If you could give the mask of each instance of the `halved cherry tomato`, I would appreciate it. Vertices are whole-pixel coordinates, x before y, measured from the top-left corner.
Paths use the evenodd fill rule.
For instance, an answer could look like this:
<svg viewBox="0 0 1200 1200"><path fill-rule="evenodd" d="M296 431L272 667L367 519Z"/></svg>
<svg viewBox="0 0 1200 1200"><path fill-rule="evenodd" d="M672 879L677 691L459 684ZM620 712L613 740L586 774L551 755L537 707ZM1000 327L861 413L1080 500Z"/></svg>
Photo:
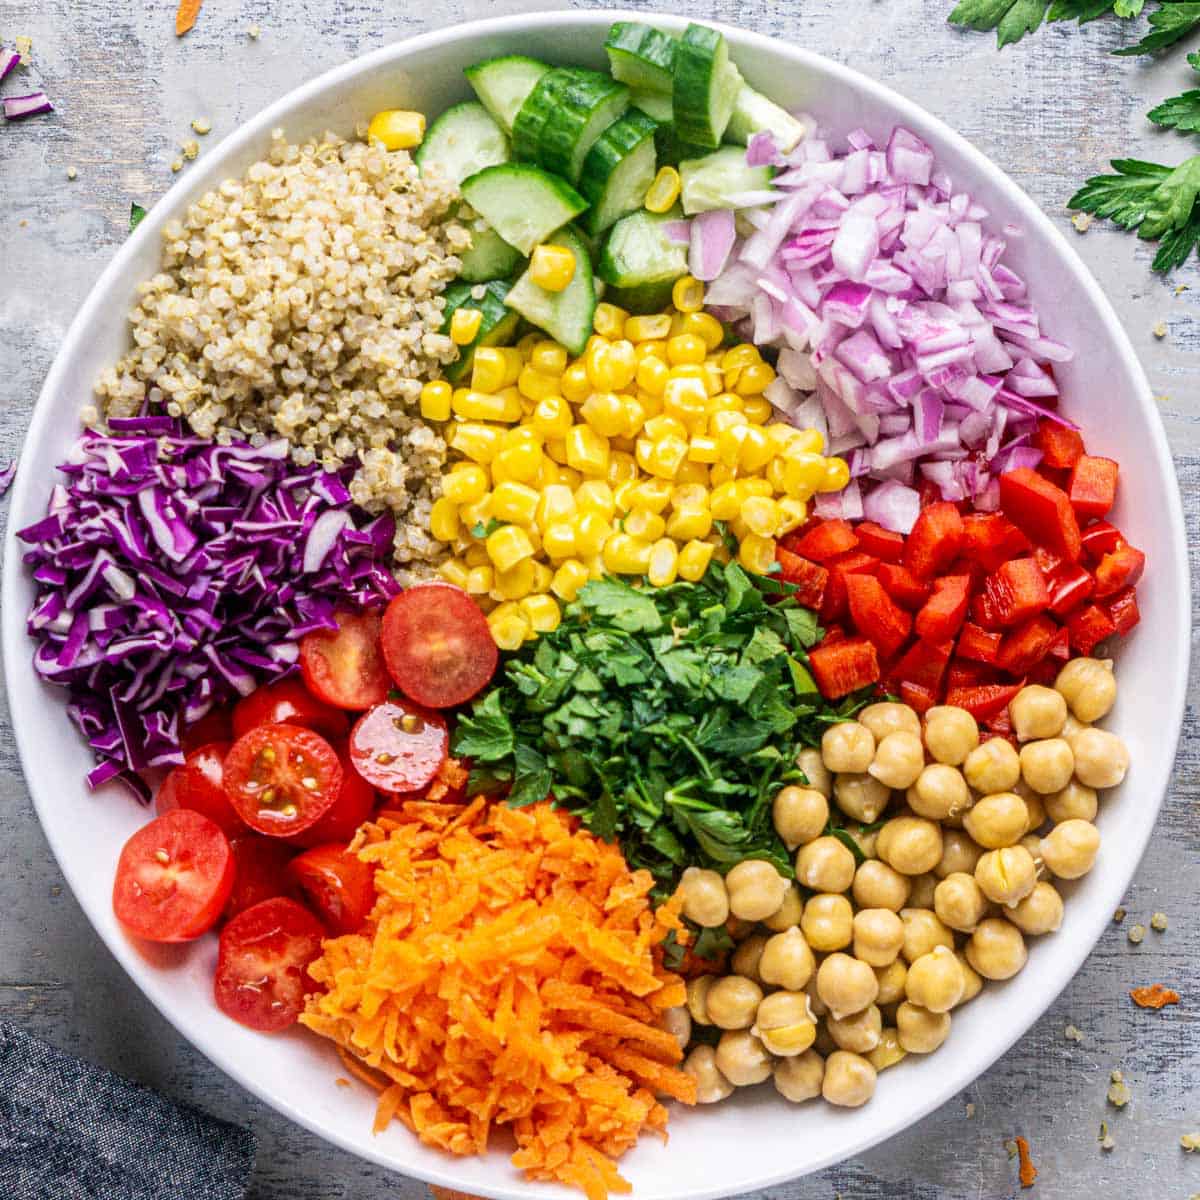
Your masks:
<svg viewBox="0 0 1200 1200"><path fill-rule="evenodd" d="M296 901L285 898L273 898L250 907L229 922L221 932L214 986L215 1003L228 1016L251 1029L273 1033L294 1024L303 1007L305 993L312 988L306 969L319 954L324 931L318 919Z"/></svg>
<svg viewBox="0 0 1200 1200"><path fill-rule="evenodd" d="M418 704L431 708L446 708L461 704L473 697L491 680L498 663L498 651L482 611L462 589L446 583L429 583L411 588L391 600L382 621L382 653L388 670L399 689Z"/></svg>
<svg viewBox="0 0 1200 1200"><path fill-rule="evenodd" d="M315 824L299 833L282 839L293 847L306 848L332 842L344 845L350 841L358 827L371 817L377 802L376 792L359 774L350 761L348 750L341 748L338 752L342 770L342 784L334 804Z"/></svg>
<svg viewBox="0 0 1200 1200"><path fill-rule="evenodd" d="M135 832L124 846L119 857L113 889L113 909L118 920L132 934L156 942L183 942L199 937L216 923L229 897L234 882L234 860L228 839L218 826L206 816L189 809L179 809L158 817Z"/></svg>
<svg viewBox="0 0 1200 1200"><path fill-rule="evenodd" d="M300 644L300 664L305 683L315 697L338 708L361 711L386 700L391 683L379 645L382 616L377 610L358 613L336 613L337 631L315 631L305 635Z"/></svg>
<svg viewBox="0 0 1200 1200"><path fill-rule="evenodd" d="M234 742L225 761L225 788L235 810L253 830L277 837L301 832L315 824L335 803L342 785L342 769L336 753L326 740L314 731L291 724L267 724L253 729Z"/></svg>
<svg viewBox="0 0 1200 1200"><path fill-rule="evenodd" d="M185 729L181 739L181 746L185 755L213 742L233 742L232 710L226 706L210 710L205 716L194 722Z"/></svg>
<svg viewBox="0 0 1200 1200"><path fill-rule="evenodd" d="M362 928L375 902L372 870L341 844L326 844L311 849L293 859L289 867L289 875L303 890L311 908L322 918L329 929L336 934L351 934Z"/></svg>
<svg viewBox="0 0 1200 1200"><path fill-rule="evenodd" d="M156 810L159 815L177 809L188 809L200 812L215 822L229 838L245 830L245 824L232 806L223 786L224 761L230 747L228 742L217 742L202 746L189 753L183 765L172 769L159 789L156 798Z"/></svg>
<svg viewBox="0 0 1200 1200"><path fill-rule="evenodd" d="M448 734L446 722L441 715L407 703L389 701L374 708L360 718L351 733L349 746L351 762L360 775L376 788L389 792L413 792L425 787L435 778L448 752Z"/></svg>
<svg viewBox="0 0 1200 1200"><path fill-rule="evenodd" d="M342 711L319 700L308 691L298 676L290 675L271 683L260 687L237 703L232 718L234 739L239 738L260 725L284 723L310 728L325 736L334 738L344 736L350 722Z"/></svg>
<svg viewBox="0 0 1200 1200"><path fill-rule="evenodd" d="M265 900L281 896L288 896L294 892L294 883L287 873L287 866L295 856L296 850L283 840L247 832L242 836L233 838L231 842L236 868L232 891L224 911L225 920L229 920L251 907Z"/></svg>

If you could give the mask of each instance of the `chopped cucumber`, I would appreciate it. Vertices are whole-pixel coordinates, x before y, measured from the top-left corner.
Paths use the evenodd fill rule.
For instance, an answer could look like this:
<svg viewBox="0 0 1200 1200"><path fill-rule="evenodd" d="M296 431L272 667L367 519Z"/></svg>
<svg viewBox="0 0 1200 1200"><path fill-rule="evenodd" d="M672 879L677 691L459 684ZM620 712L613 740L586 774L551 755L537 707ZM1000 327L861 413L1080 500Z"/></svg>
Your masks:
<svg viewBox="0 0 1200 1200"><path fill-rule="evenodd" d="M518 316L505 302L511 287L507 281L497 280L486 284L452 283L444 291L445 308L442 331L448 333L453 315L460 308L477 308L483 313L479 331L470 344L459 348L459 358L445 367L446 378L455 384L466 376L471 368L477 347L506 343L510 341L518 323Z"/></svg>
<svg viewBox="0 0 1200 1200"><path fill-rule="evenodd" d="M611 27L605 42L612 76L634 88L647 90L670 96L672 92L677 45L676 39L656 29L638 22L616 22Z"/></svg>
<svg viewBox="0 0 1200 1200"><path fill-rule="evenodd" d="M732 114L725 134L729 140L745 145L754 133L764 131L770 133L779 149L784 153L790 152L806 135L805 126L788 112L764 95L744 83L737 94Z"/></svg>
<svg viewBox="0 0 1200 1200"><path fill-rule="evenodd" d="M506 242L480 218L471 227L472 245L459 255L462 263L459 278L471 283L510 278L522 263L523 257L520 252Z"/></svg>
<svg viewBox="0 0 1200 1200"><path fill-rule="evenodd" d="M663 228L667 223L679 219L679 209L666 214L655 214L642 209L618 221L609 234L599 260L598 273L604 280L625 292L665 285L668 291L672 283L688 271L687 247L669 241Z"/></svg>
<svg viewBox="0 0 1200 1200"><path fill-rule="evenodd" d="M477 102L463 102L452 107L439 116L429 128L414 158L423 174L433 167L455 184L483 169L509 160L508 140L503 130L482 104Z"/></svg>
<svg viewBox="0 0 1200 1200"><path fill-rule="evenodd" d="M573 355L583 354L592 331L597 300L587 244L572 228L565 228L546 240L548 244L569 248L576 260L575 274L562 292L551 292L534 283L528 270L520 277L508 292L506 302L512 309L560 343Z"/></svg>
<svg viewBox="0 0 1200 1200"><path fill-rule="evenodd" d="M464 198L507 243L527 255L551 234L587 209L587 202L562 179L532 165L521 163L507 163L487 168L463 181L461 188Z"/></svg>
<svg viewBox="0 0 1200 1200"><path fill-rule="evenodd" d="M658 126L652 119L637 109L632 109L607 128L592 147L584 161L579 187L590 207L584 219L588 232L600 234L622 217L639 209L654 178L656 166L655 137Z"/></svg>
<svg viewBox="0 0 1200 1200"><path fill-rule="evenodd" d="M670 125L673 121L673 106L671 97L669 93L665 94L634 89L631 95L631 106L640 110L652 118L658 125Z"/></svg>
<svg viewBox="0 0 1200 1200"><path fill-rule="evenodd" d="M541 121L537 160L542 167L564 177L573 183L579 180L587 154L604 131L624 114L629 105L629 88L600 73L579 70L563 88L557 90ZM539 93L536 89L525 108L539 103Z"/></svg>
<svg viewBox="0 0 1200 1200"><path fill-rule="evenodd" d="M688 215L709 210L736 207L729 197L745 191L759 190L769 187L774 170L771 166L751 167L746 164L746 152L741 147L727 146L702 157L683 161L678 165L682 182L681 198L684 213Z"/></svg>
<svg viewBox="0 0 1200 1200"><path fill-rule="evenodd" d="M465 69L464 74L479 99L507 133L511 133L515 116L538 81L551 68L546 64L524 55L508 55L485 60Z"/></svg>
<svg viewBox="0 0 1200 1200"><path fill-rule="evenodd" d="M542 130L548 116L557 106L559 96L574 78L575 68L552 68L540 79L522 105L514 120L512 135L512 145L513 157L519 161L538 162Z"/></svg>
<svg viewBox="0 0 1200 1200"><path fill-rule="evenodd" d="M706 148L718 148L726 130L741 83L741 76L729 59L728 46L722 34L705 26L690 24L679 43L676 57L673 90L673 113L677 133L681 140Z"/></svg>
<svg viewBox="0 0 1200 1200"><path fill-rule="evenodd" d="M657 283L649 283L624 288L613 286L608 289L604 297L606 301L619 307L634 315L641 315L660 312L671 303L674 280L664 280Z"/></svg>

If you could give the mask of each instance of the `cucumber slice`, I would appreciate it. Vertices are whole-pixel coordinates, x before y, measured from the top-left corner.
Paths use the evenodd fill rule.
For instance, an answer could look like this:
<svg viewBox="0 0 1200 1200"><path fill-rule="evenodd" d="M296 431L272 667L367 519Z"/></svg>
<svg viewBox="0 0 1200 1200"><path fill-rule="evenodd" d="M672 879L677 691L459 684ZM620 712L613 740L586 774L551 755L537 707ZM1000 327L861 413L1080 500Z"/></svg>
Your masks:
<svg viewBox="0 0 1200 1200"><path fill-rule="evenodd" d="M537 161L544 168L562 176L573 183L579 180L587 153L605 130L622 116L629 107L629 88L600 73L579 70L565 86L555 92L541 122ZM544 98L536 91L522 111L523 121L525 109L543 102Z"/></svg>
<svg viewBox="0 0 1200 1200"><path fill-rule="evenodd" d="M512 146L513 156L517 161L538 162L542 130L548 115L556 109L561 94L574 78L575 72L574 68L553 68L540 79L522 105L514 120L512 135Z"/></svg>
<svg viewBox="0 0 1200 1200"><path fill-rule="evenodd" d="M707 210L736 207L728 197L740 192L768 188L775 169L769 166L751 167L746 164L746 153L741 147L727 146L699 158L682 161L679 165L682 184L681 197L684 213L688 215Z"/></svg>
<svg viewBox="0 0 1200 1200"><path fill-rule="evenodd" d="M546 240L548 244L565 247L572 251L576 262L575 274L565 290L558 292L547 291L532 281L529 271L522 275L507 293L506 302L512 309L560 343L573 355L583 354L592 331L597 300L587 244L574 229L565 228Z"/></svg>
<svg viewBox="0 0 1200 1200"><path fill-rule="evenodd" d="M506 133L511 133L514 120L520 108L539 80L550 68L547 64L526 56L510 55L485 60L465 69L464 73L470 85L480 100Z"/></svg>
<svg viewBox="0 0 1200 1200"><path fill-rule="evenodd" d="M656 171L655 137L658 127L652 118L636 109L632 109L607 128L592 147L584 161L579 187L590 208L583 221L591 234L601 233L622 217L641 208Z"/></svg>
<svg viewBox="0 0 1200 1200"><path fill-rule="evenodd" d="M659 125L669 125L673 123L673 105L670 93L663 93L634 89L631 94L631 107L637 108L650 117Z"/></svg>
<svg viewBox="0 0 1200 1200"><path fill-rule="evenodd" d="M463 181L461 188L464 197L505 242L527 255L551 234L587 209L587 202L563 180L535 166L521 163L507 163L487 168Z"/></svg>
<svg viewBox="0 0 1200 1200"><path fill-rule="evenodd" d="M661 312L671 303L674 280L665 280L660 282L643 284L625 288L611 286L605 294L606 301L624 309L632 315L640 315Z"/></svg>
<svg viewBox="0 0 1200 1200"><path fill-rule="evenodd" d="M727 139L745 145L754 133L764 131L770 133L779 149L784 153L790 152L806 136L806 128L802 123L774 102L744 82L737 94L732 114L726 132Z"/></svg>
<svg viewBox="0 0 1200 1200"><path fill-rule="evenodd" d="M523 261L521 252L507 243L480 218L471 228L472 245L459 256L462 263L459 275L461 279L472 283L511 278Z"/></svg>
<svg viewBox="0 0 1200 1200"><path fill-rule="evenodd" d="M728 47L723 35L705 26L691 24L686 29L677 49L673 90L673 112L677 133L681 140L706 148L718 148L726 130L741 83L741 76L729 59Z"/></svg>
<svg viewBox="0 0 1200 1200"><path fill-rule="evenodd" d="M456 184L483 168L509 161L509 145L505 133L483 105L477 102L463 102L448 109L434 121L414 156L415 161L423 174L432 167Z"/></svg>
<svg viewBox="0 0 1200 1200"><path fill-rule="evenodd" d="M644 89L670 96L673 88L677 43L675 39L657 29L638 22L616 22L611 27L604 44L613 77L633 88Z"/></svg>
<svg viewBox="0 0 1200 1200"><path fill-rule="evenodd" d="M625 290L672 283L688 271L687 247L668 241L663 226L681 217L678 208L666 214L655 214L642 209L617 222L609 234L599 260L598 273L607 282Z"/></svg>
<svg viewBox="0 0 1200 1200"><path fill-rule="evenodd" d="M510 288L508 281L498 280L486 284L452 283L444 290L443 297L445 302L442 332L448 333L454 312L461 308L478 308L483 314L480 330L472 342L459 348L459 358L445 367L445 375L450 382L456 383L469 374L476 349L481 346L504 344L510 341L518 323L518 315L505 304Z"/></svg>

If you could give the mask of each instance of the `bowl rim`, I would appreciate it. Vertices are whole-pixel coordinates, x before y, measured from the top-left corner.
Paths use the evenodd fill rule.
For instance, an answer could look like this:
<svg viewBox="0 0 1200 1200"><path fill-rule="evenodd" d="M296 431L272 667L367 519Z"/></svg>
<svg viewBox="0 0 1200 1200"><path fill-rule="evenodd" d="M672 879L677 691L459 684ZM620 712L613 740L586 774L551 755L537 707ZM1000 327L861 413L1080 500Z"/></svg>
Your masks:
<svg viewBox="0 0 1200 1200"><path fill-rule="evenodd" d="M971 173L995 186L1015 214L1049 240L1071 282L1087 292L1101 320L1112 352L1125 363L1139 384L1135 401L1166 483L1166 511L1160 514L1178 551L1173 562L1179 629L1190 628L1190 577L1181 497L1166 435L1141 363L1109 300L1064 234L1006 172L954 129L913 100L851 67L782 38L706 19L735 45L749 46L802 68L815 67L851 90L870 97L899 114L915 113L967 162ZM591 34L617 20L651 21L672 31L684 27L690 18L674 14L616 8L536 11L466 22L392 42L331 69L287 92L234 130L208 156L212 171L285 121L291 111L392 60L403 63L443 44L501 34L575 26ZM130 979L187 1042L258 1099L325 1140L362 1159L425 1182L457 1189L453 1158L447 1157L445 1170L406 1165L402 1172L387 1156L321 1125L318 1117L305 1115L290 1099L263 1086L233 1053L216 1045L201 1046L142 980L148 968L129 941L108 932L94 917L83 877L43 817L54 801L36 781L37 748L22 713L13 710L12 719L19 757L38 817L60 869L87 918ZM34 406L13 489L10 513L22 510L35 483L27 464L51 422L51 397L60 389L76 344L84 340L107 288L126 275L147 239L158 239L162 226L188 203L196 182L182 177L164 194L99 275L66 332ZM1100 908L1047 968L1043 998L982 1054L964 1056L965 1068L946 1072L944 1084L888 1122L884 1120L849 1153L859 1154L917 1123L974 1080L1022 1038L1077 973L1110 919ZM11 514L6 532L0 599L6 691L12 698L28 673L27 643L20 600L21 552ZM848 1154L816 1147L802 1166L765 1171L748 1155L748 1176L737 1183L737 1193L772 1187L844 1161ZM1183 721L1191 645L1162 684L1168 714L1161 745L1174 759ZM484 1187L472 1180L471 1188L502 1200L574 1195L553 1184L497 1181ZM1170 775L1153 804L1154 817L1126 847L1125 866L1114 873L1126 891L1156 826ZM688 1193L691 1200L711 1200L736 1193L718 1184Z"/></svg>

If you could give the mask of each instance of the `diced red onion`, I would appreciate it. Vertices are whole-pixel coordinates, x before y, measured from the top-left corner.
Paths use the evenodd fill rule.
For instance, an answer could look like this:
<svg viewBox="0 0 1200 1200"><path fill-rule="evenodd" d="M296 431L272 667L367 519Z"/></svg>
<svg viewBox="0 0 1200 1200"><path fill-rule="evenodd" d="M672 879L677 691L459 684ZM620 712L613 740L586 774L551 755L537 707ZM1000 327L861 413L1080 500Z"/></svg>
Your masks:
<svg viewBox="0 0 1200 1200"><path fill-rule="evenodd" d="M893 480L889 480L880 484L868 493L863 501L863 508L865 517L888 530L906 535L910 533L920 511L920 495L916 490Z"/></svg>
<svg viewBox="0 0 1200 1200"><path fill-rule="evenodd" d="M19 96L6 96L0 103L3 107L4 116L11 120L53 111L53 106L47 94L40 89L31 93Z"/></svg>
<svg viewBox="0 0 1200 1200"><path fill-rule="evenodd" d="M13 48L0 46L0 80L2 80L21 62L21 55Z"/></svg>
<svg viewBox="0 0 1200 1200"><path fill-rule="evenodd" d="M736 240L735 220L732 210L724 209L699 213L692 219L690 236L689 269L696 279L707 282L715 279L725 267Z"/></svg>
<svg viewBox="0 0 1200 1200"><path fill-rule="evenodd" d="M753 134L747 143L746 160L747 166L756 167L768 165L779 165L782 161L779 149L771 133L766 131L760 131Z"/></svg>

